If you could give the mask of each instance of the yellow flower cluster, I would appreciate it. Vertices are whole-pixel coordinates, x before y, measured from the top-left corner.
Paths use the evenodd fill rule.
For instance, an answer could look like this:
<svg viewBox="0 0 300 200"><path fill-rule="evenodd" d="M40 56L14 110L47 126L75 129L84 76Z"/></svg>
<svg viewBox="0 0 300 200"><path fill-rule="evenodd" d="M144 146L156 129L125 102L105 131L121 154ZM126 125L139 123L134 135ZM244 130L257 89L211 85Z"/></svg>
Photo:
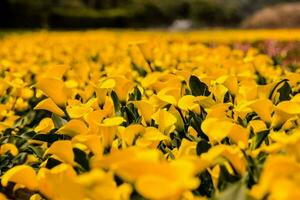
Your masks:
<svg viewBox="0 0 300 200"><path fill-rule="evenodd" d="M216 37L222 38L222 32L206 33L198 36L197 32L190 33L88 31L90 32L44 32L7 36L0 41L0 151L1 199L16 198L17 191L24 191L31 200L50 199L58 200L127 199L272 199L300 199L300 71L290 72L274 65L272 59L253 48L246 51L234 49L222 44L211 47L202 43ZM278 40L295 39L288 31L278 31ZM250 33L241 32L233 36L240 40L250 40ZM252 40L267 38L267 30L252 36ZM219 39L228 43L235 38ZM229 31L228 36L237 32Z"/></svg>

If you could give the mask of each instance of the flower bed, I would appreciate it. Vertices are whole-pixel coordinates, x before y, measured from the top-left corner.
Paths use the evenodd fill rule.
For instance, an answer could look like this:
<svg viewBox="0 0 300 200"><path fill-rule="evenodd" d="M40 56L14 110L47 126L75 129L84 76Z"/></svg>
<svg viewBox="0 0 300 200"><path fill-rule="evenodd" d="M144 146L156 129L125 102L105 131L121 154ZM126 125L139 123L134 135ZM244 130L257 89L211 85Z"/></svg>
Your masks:
<svg viewBox="0 0 300 200"><path fill-rule="evenodd" d="M235 32L236 39L227 32L182 33L90 31L86 32L43 32L6 36L0 42L0 104L0 147L1 199L55 199L59 200L106 199L289 199L299 199L300 165L300 131L299 127L300 101L300 76L298 68L289 69L281 66L270 57L252 46L251 33L254 41L270 37L266 32ZM250 43L249 48L231 48L236 40ZM292 38L288 31L278 31L278 41ZM214 45L208 45L215 38ZM276 41L276 33L271 38Z"/></svg>

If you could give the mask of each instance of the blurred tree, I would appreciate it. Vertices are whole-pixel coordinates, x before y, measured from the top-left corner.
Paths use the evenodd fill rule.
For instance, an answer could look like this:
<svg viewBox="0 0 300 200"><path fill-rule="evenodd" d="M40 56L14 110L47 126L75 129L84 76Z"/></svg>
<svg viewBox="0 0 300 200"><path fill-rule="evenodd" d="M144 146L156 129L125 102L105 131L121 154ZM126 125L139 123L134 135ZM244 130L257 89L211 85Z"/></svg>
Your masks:
<svg viewBox="0 0 300 200"><path fill-rule="evenodd" d="M170 24L173 20L185 18L194 20L201 25L210 26L237 26L245 18L257 10L269 5L284 2L294 2L300 0L0 0L0 26L5 27L43 27L52 26L52 16L57 14L57 8L59 8L59 17L57 20L66 21L63 19L72 17L72 11L75 18L71 20L74 25L78 19L78 26L83 25L85 26L89 24L83 24L79 19L80 17L97 27L102 25L97 21L100 16L104 16L100 19L104 22L108 18L114 21L122 21L127 20L126 24L144 26L165 25Z"/></svg>

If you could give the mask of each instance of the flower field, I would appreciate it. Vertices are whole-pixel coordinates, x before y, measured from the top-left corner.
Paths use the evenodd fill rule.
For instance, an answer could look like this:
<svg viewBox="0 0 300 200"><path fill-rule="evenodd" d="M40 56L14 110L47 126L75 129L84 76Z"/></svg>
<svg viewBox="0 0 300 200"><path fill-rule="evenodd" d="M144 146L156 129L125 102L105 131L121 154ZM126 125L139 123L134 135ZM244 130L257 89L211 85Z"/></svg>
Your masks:
<svg viewBox="0 0 300 200"><path fill-rule="evenodd" d="M286 42L292 44L300 41L300 30L218 31L187 32L183 33L102 30L81 32L39 32L4 35L0 42L0 199L100 200L153 199L192 200L196 199L245 200L257 200L261 199L280 200L300 199L300 69L295 65L288 67L284 61L285 55L290 55L285 48L263 50L258 41ZM282 55L283 62L278 62L277 55Z"/></svg>

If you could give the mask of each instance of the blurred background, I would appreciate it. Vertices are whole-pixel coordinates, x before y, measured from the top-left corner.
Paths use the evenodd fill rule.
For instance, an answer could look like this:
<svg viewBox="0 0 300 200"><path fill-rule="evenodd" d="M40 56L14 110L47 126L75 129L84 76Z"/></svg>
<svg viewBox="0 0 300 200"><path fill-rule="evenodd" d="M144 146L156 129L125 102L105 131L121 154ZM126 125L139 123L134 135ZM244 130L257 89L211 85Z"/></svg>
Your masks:
<svg viewBox="0 0 300 200"><path fill-rule="evenodd" d="M271 28L294 27L300 27L300 0L0 0L0 27L5 28L38 28L61 29L74 29L97 28L105 27L112 28L167 28L176 30L181 29L216 27Z"/></svg>

